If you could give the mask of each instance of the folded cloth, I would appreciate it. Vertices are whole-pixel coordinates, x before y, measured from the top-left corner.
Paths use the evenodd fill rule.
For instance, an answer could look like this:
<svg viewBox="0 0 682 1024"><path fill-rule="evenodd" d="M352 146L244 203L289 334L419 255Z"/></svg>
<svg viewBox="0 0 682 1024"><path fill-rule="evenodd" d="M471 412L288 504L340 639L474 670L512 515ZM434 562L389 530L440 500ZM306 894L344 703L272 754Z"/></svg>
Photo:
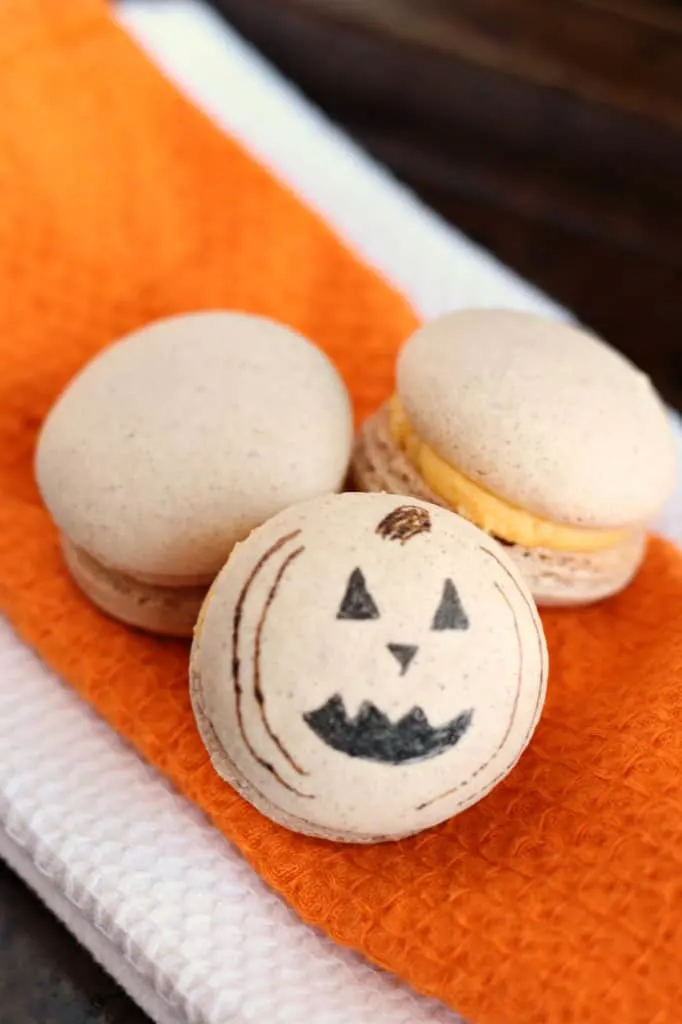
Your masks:
<svg viewBox="0 0 682 1024"><path fill-rule="evenodd" d="M405 302L284 187L177 95L95 2L28 1L16 21L0 11L3 56L0 83L9 100L0 113L0 172L8 214L0 249L5 300L1 303L0 462L0 602L16 628L111 724L203 808L271 885L285 896L305 919L479 1022L601 1020L607 1012L628 1023L671 1019L682 992L674 961L680 946L680 782L682 743L677 725L682 639L670 613L682 593L682 558L670 544L653 540L644 570L626 594L593 609L544 615L553 663L548 708L530 750L507 782L469 813L412 841L360 850L306 840L269 824L215 778L194 729L186 695L186 646L137 636L105 620L79 597L63 571L53 530L37 499L29 465L36 429L57 390L91 353L123 330L163 313L210 305L230 305L275 315L316 338L337 361L351 384L359 417L388 394L394 351L415 320Z"/></svg>

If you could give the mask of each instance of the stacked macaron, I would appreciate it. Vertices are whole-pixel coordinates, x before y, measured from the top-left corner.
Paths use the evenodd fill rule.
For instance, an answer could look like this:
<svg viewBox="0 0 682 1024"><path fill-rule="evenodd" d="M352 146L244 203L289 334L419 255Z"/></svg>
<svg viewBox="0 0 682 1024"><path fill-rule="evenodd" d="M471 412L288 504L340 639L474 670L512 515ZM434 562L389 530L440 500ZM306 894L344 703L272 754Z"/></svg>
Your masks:
<svg viewBox="0 0 682 1024"><path fill-rule="evenodd" d="M506 777L526 748L541 714L547 682L547 651L536 603L582 604L616 593L632 579L644 556L647 528L673 486L675 465L668 417L648 378L602 341L576 328L519 313L481 310L452 314L426 325L407 341L398 358L396 393L362 428L353 448L351 402L339 374L321 350L293 330L263 318L231 312L192 313L151 324L105 349L73 379L46 418L35 455L38 486L59 532L65 563L77 585L101 610L127 624L161 633L192 637L191 694L197 726L216 771L266 815L294 830L339 841L372 842L414 834L468 808ZM356 493L340 494L350 467Z"/></svg>
<svg viewBox="0 0 682 1024"><path fill-rule="evenodd" d="M296 502L339 489L345 480L352 441L352 417L349 396L335 368L320 349L292 330L268 319L231 312L204 312L162 320L133 333L104 350L73 379L46 418L37 447L36 474L43 499L59 529L67 565L79 586L102 610L127 623L156 632L190 636L205 592L236 543L267 518Z"/></svg>
<svg viewBox="0 0 682 1024"><path fill-rule="evenodd" d="M396 394L366 423L355 445L353 475L357 488L408 494L442 505L472 521L503 544L526 576L536 600L544 604L588 603L616 593L631 580L643 558L647 529L671 492L676 472L672 435L666 412L649 379L625 358L596 337L573 326L521 313L496 310L473 310L450 314L425 325L407 341L398 358Z"/></svg>

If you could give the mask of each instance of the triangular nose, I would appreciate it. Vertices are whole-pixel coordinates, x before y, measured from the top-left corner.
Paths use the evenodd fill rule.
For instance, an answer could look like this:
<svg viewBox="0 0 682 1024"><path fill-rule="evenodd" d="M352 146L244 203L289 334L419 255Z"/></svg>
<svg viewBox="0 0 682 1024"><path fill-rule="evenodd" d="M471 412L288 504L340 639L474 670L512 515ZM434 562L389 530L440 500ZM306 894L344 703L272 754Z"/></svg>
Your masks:
<svg viewBox="0 0 682 1024"><path fill-rule="evenodd" d="M387 644L388 649L401 666L401 675L405 674L409 666L417 652L418 647L414 645L409 645L391 643Z"/></svg>

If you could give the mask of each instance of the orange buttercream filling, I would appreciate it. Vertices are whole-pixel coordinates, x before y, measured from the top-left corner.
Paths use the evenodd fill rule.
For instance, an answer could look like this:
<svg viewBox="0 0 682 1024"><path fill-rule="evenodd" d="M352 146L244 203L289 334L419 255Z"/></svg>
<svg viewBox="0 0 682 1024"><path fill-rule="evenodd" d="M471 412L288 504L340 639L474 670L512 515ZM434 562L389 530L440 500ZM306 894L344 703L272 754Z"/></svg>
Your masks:
<svg viewBox="0 0 682 1024"><path fill-rule="evenodd" d="M392 436L431 490L451 508L487 532L509 542L527 547L541 547L564 551L597 551L617 546L625 540L629 531L622 529L598 529L577 527L556 523L538 516L510 503L473 481L442 458L419 437L409 422L398 398L394 395L389 404L389 425Z"/></svg>

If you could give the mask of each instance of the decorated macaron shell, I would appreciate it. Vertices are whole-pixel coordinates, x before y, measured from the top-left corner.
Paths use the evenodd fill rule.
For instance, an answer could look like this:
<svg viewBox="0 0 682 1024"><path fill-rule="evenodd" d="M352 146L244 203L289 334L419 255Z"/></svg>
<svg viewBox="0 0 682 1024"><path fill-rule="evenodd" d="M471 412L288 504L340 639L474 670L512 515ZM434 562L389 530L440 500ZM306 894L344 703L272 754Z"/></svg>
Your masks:
<svg viewBox="0 0 682 1024"><path fill-rule="evenodd" d="M241 313L216 311L193 313L159 321L134 332L101 352L71 381L46 418L38 443L35 463L38 486L61 535L67 565L79 586L102 610L127 623L163 634L190 635L206 590L236 543L262 522L290 504L339 489L345 480L352 441L352 414L348 394L335 368L324 354L300 334L271 320Z"/></svg>
<svg viewBox="0 0 682 1024"><path fill-rule="evenodd" d="M564 323L510 310L467 310L446 315L422 327L407 341L398 358L396 393L363 427L355 446L352 475L358 489L411 494L455 510L508 546L508 553L524 573L538 603L566 605L592 602L618 592L633 578L644 556L647 529L674 488L675 462L672 433L666 411L650 380L622 355L590 333Z"/></svg>
<svg viewBox="0 0 682 1024"><path fill-rule="evenodd" d="M531 738L544 702L548 658L541 623L525 583L501 547L469 522L438 506L385 494L346 493L310 501L281 512L238 545L211 588L196 627L191 656L191 696L197 724L216 771L264 814L293 830L338 841L366 843L400 838L437 824L480 800L511 771Z"/></svg>

